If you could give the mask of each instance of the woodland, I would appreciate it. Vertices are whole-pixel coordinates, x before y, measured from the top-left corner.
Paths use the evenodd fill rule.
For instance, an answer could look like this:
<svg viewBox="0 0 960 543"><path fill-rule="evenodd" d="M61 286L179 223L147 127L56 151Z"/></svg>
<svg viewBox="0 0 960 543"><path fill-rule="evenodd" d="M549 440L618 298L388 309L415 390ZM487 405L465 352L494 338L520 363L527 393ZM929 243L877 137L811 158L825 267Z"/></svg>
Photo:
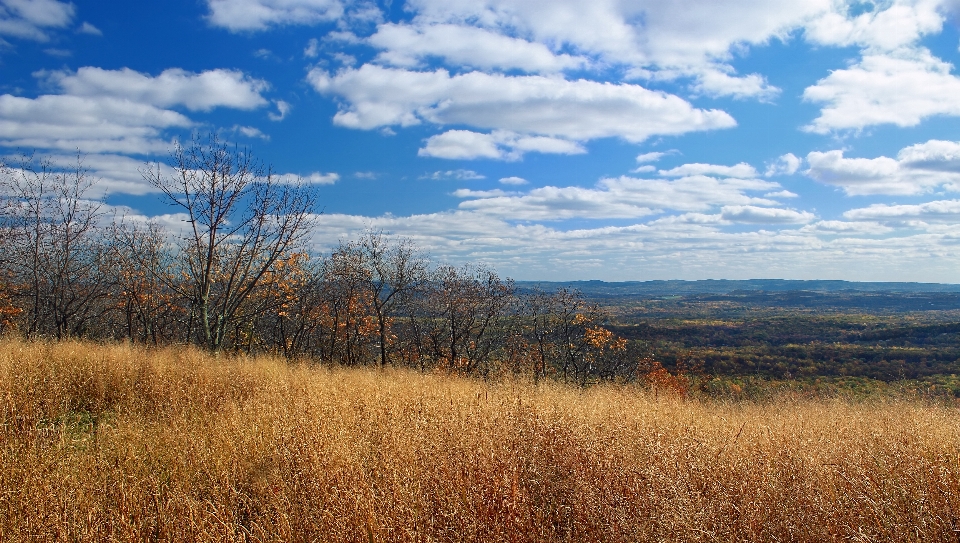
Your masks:
<svg viewBox="0 0 960 543"><path fill-rule="evenodd" d="M313 186L282 181L248 153L211 137L177 147L166 164L145 165L141 174L171 208L165 223L122 212L91 197L97 188L79 160L68 171L31 156L1 165L0 180L0 325L4 333L29 339L118 341L151 346L192 345L211 352L278 355L287 359L342 366L402 367L484 377L517 375L586 385L603 381L657 383L685 393L756 395L786 387L815 393L886 388L892 383L945 398L960 397L960 292L951 285L883 284L780 280L604 283L595 281L564 283L515 282L484 266L438 264L409 240L370 230L324 254L308 250L320 204Z"/></svg>
<svg viewBox="0 0 960 543"><path fill-rule="evenodd" d="M409 241L370 231L355 240L344 241L328 255L307 251L318 208L316 192L306 183L284 183L245 152L211 138L175 148L169 164L146 165L141 174L171 207L168 224L108 211L105 204L89 197L97 181L88 177L80 156L75 167L66 172L30 156L0 169L0 324L6 333L35 339L121 341L157 346L189 343L213 352L263 353L346 366L403 366L422 370L444 368L463 374L483 376L506 372L584 383L600 379L632 379L639 368L626 343L603 326L609 319L602 308L571 289L518 291L514 282L483 266L454 266L433 262Z"/></svg>

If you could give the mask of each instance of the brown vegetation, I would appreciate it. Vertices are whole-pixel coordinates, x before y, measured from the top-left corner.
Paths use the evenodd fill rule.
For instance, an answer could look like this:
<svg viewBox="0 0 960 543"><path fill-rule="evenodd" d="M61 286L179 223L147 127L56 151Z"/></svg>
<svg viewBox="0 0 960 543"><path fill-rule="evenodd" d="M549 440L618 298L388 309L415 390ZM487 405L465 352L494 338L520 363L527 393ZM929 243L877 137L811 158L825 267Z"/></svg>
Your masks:
<svg viewBox="0 0 960 543"><path fill-rule="evenodd" d="M914 402L877 399L861 403L783 398L768 404L698 401L632 386L567 387L550 381L488 381L401 369L337 368L292 363L276 358L216 355L181 346L150 350L143 347L75 342L47 343L6 339L0 345L0 541L956 541L960 531L960 414L956 409Z"/></svg>

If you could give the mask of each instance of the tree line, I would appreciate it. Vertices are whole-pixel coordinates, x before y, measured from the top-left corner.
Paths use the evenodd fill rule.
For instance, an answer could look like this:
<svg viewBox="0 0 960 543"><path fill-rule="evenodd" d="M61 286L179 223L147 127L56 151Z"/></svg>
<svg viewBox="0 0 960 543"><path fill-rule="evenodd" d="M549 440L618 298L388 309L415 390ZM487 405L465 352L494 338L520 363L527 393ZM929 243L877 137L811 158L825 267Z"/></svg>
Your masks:
<svg viewBox="0 0 960 543"><path fill-rule="evenodd" d="M175 148L168 163L145 166L141 174L173 208L167 224L108 213L103 203L88 196L96 186L80 159L67 171L31 157L0 163L0 325L6 333L18 333L30 338L121 340L153 345L192 344L214 351L263 352L344 365L408 366L424 370L439 368L479 376L510 372L583 383L597 379L633 379L647 362L604 326L608 315L576 291L522 290L487 267L435 264L411 242L371 230L325 254L310 253L308 243L318 211L317 193L309 186L276 175L247 154L212 137Z"/></svg>

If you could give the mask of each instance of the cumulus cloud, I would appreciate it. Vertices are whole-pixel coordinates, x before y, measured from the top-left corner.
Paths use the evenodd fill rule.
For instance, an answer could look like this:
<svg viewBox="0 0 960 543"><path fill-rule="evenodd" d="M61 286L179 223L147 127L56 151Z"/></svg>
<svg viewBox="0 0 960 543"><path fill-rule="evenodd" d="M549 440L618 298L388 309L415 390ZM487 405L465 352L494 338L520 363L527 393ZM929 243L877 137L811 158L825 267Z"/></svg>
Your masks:
<svg viewBox="0 0 960 543"><path fill-rule="evenodd" d="M212 25L222 27L234 32L264 30L271 26L294 25L309 25L327 21L333 21L344 15L344 4L339 0L206 0L209 9L208 20Z"/></svg>
<svg viewBox="0 0 960 543"><path fill-rule="evenodd" d="M330 248L370 227L409 237L439 260L455 263L484 262L517 279L563 280L589 278L621 280L733 278L780 277L802 279L835 278L861 280L951 281L960 262L956 249L957 230L930 231L898 230L872 222L848 221L822 221L787 223L764 223L759 230L745 230L714 214L693 212L620 226L603 225L569 228L564 222L548 225L513 220L489 214L461 210L408 216L367 216L327 214L318 217L315 244Z"/></svg>
<svg viewBox="0 0 960 543"><path fill-rule="evenodd" d="M94 67L82 67L74 73L64 72L53 72L45 74L48 80L70 95L89 97L113 97L161 107L183 106L193 111L208 111L217 107L226 107L238 109L253 109L268 104L262 93L270 87L265 81L254 79L239 71L218 69L195 73L176 68L167 69L157 76L152 76L129 69L110 70Z"/></svg>
<svg viewBox="0 0 960 543"><path fill-rule="evenodd" d="M778 208L762 207L747 205L739 205L735 206L724 206L721 211L721 216L724 220L741 223L770 224L805 224L814 219L815 215L809 212Z"/></svg>
<svg viewBox="0 0 960 543"><path fill-rule="evenodd" d="M103 34L101 30L92 24L88 22L83 22L81 26L77 30L78 33L91 35L96 36L102 36Z"/></svg>
<svg viewBox="0 0 960 543"><path fill-rule="evenodd" d="M660 170L659 175L667 177L678 177L700 175L715 175L729 177L752 178L758 177L757 171L751 166L745 163L740 163L733 166L728 166L698 163L692 163L683 165L667 170Z"/></svg>
<svg viewBox="0 0 960 543"><path fill-rule="evenodd" d="M472 170L462 169L455 170L438 171L422 176L421 179L444 180L474 180L485 179L485 176Z"/></svg>
<svg viewBox="0 0 960 543"><path fill-rule="evenodd" d="M924 143L909 146L901 150L898 154L898 159L902 167L914 170L925 170L937 172L960 173L960 142L937 140L931 140Z"/></svg>
<svg viewBox="0 0 960 543"><path fill-rule="evenodd" d="M925 143L913 145L902 149L895 158L882 156L875 158L846 158L843 151L812 152L807 155L807 161L810 167L804 173L815 180L840 187L849 195L881 194L900 195L922 194L941 186L950 191L960 190L960 142L931 140Z"/></svg>
<svg viewBox="0 0 960 543"><path fill-rule="evenodd" d="M869 235L873 236L886 234L892 232L894 229L876 222L870 221L851 221L829 220L820 220L806 226L801 231L821 234L834 235L847 235L854 234Z"/></svg>
<svg viewBox="0 0 960 543"><path fill-rule="evenodd" d="M334 184L340 179L340 175L336 173L329 173L314 172L304 175L290 173L275 175L276 182L283 184L299 184L301 183L315 185L323 185Z"/></svg>
<svg viewBox="0 0 960 543"><path fill-rule="evenodd" d="M807 131L824 134L837 130L852 129L858 130L872 125L891 124L898 126L914 126L932 115L960 116L960 103L954 98L960 95L960 78L951 74L952 65L934 57L926 50L909 50L896 53L865 55L859 62L848 68L834 71L828 76L805 90L803 96L806 101L824 104L819 117L803 128Z"/></svg>
<svg viewBox="0 0 960 543"><path fill-rule="evenodd" d="M524 136L508 131L495 131L489 134L485 134L464 130L452 130L428 138L425 146L418 151L419 156L453 159L470 159L485 158L503 160L519 160L526 152L536 152L554 154L581 154L587 152L580 144L563 139L540 136Z"/></svg>
<svg viewBox="0 0 960 543"><path fill-rule="evenodd" d="M868 207L850 210L844 213L844 217L851 220L858 221L900 222L907 221L940 222L957 223L960 219L960 200L941 200L912 205L874 204Z"/></svg>
<svg viewBox="0 0 960 543"><path fill-rule="evenodd" d="M890 2L864 3L857 7L864 8L863 12L852 16L848 11L855 6L840 2L831 10L825 11L806 24L805 35L807 40L821 45L844 46L858 46L875 51L891 51L914 43L925 35L940 32L944 17L944 2L936 0L895 0Z"/></svg>
<svg viewBox="0 0 960 543"><path fill-rule="evenodd" d="M303 54L305 58L316 58L319 54L319 41L315 38L311 38L308 42L307 46L304 49Z"/></svg>
<svg viewBox="0 0 960 543"><path fill-rule="evenodd" d="M0 144L10 147L73 150L96 153L107 152L138 153L146 154L166 151L170 146L159 138L164 129L189 127L193 123L180 113L113 97L87 97L64 95L44 95L33 99L2 94L0 98Z"/></svg>
<svg viewBox="0 0 960 543"><path fill-rule="evenodd" d="M62 94L51 94L28 98L6 95L0 96L0 146L81 151L87 153L116 153L149 154L166 152L172 144L163 137L168 130L191 128L195 123L181 113L168 108L183 107L189 110L206 111L216 107L252 109L267 103L260 93L266 89L266 83L229 70L213 70L196 74L177 69L167 70L154 78L129 69L114 70L86 67L74 72L43 72L36 74L61 90ZM252 137L263 136L258 130L245 127L241 131Z"/></svg>
<svg viewBox="0 0 960 543"><path fill-rule="evenodd" d="M452 193L453 196L461 198L489 198L506 196L512 193L509 193L500 189L484 190L458 189Z"/></svg>
<svg viewBox="0 0 960 543"><path fill-rule="evenodd" d="M144 161L121 155L106 153L91 153L79 155L80 165L86 172L87 178L96 181L91 187L86 196L93 198L98 198L106 195L118 193L134 195L143 195L157 192L157 189L144 180L141 170L148 166ZM56 152L45 155L56 170L63 170L70 171L77 167L78 157L73 148L74 153L60 153ZM161 167L166 174L172 173L165 164L154 164L150 167Z"/></svg>
<svg viewBox="0 0 960 543"><path fill-rule="evenodd" d="M332 75L321 69L313 69L307 77L318 92L343 97L347 104L333 117L336 124L352 128L369 129L392 125L409 126L427 122L437 124L462 124L485 129L496 129L576 140L618 136L630 142L640 142L654 135L665 135L732 127L737 123L724 111L698 109L676 96L635 85L603 83L584 80L570 81L557 77L535 76L510 76L477 72L455 75L443 70L424 72L386 68L367 64L357 69L346 69Z"/></svg>
<svg viewBox="0 0 960 543"><path fill-rule="evenodd" d="M383 51L376 57L378 62L400 67L418 67L427 59L436 57L444 59L448 65L457 67L464 66L487 70L502 70L517 69L534 73L553 72L582 67L587 63L586 59L565 54L555 54L545 45L499 34L485 29L457 24L414 25L389 23L380 26L375 34L369 37L366 42Z"/></svg>
<svg viewBox="0 0 960 543"><path fill-rule="evenodd" d="M792 175L797 172L802 163L802 159L790 153L786 154L782 155L774 162L768 166L764 175L767 177L778 175Z"/></svg>
<svg viewBox="0 0 960 543"><path fill-rule="evenodd" d="M519 220L537 220L637 218L661 213L665 210L700 212L728 205L753 206L777 206L777 201L748 195L754 191L767 191L780 187L776 183L754 179L716 178L699 175L673 180L652 180L627 177L602 179L594 188L548 186L534 189L522 194L483 196L466 193L462 196L473 198L460 204L459 208Z"/></svg>
<svg viewBox="0 0 960 543"><path fill-rule="evenodd" d="M56 0L0 0L0 36L5 36L44 42L50 39L48 31L54 29L66 28L72 21L76 11L73 3Z"/></svg>
<svg viewBox="0 0 960 543"><path fill-rule="evenodd" d="M527 180L523 178L515 176L500 178L499 181L501 184L512 185L523 185L528 184Z"/></svg>
<svg viewBox="0 0 960 543"><path fill-rule="evenodd" d="M763 76L758 74L751 74L740 78L718 69L705 69L697 77L697 83L692 87L695 92L715 97L728 96L739 99L755 98L764 101L771 101L781 93L780 89L769 84Z"/></svg>
<svg viewBox="0 0 960 543"><path fill-rule="evenodd" d="M713 95L769 98L778 91L756 74L738 78L726 61L732 56L731 51L739 47L763 44L775 37L783 37L815 17L834 9L831 0L817 0L805 2L736 1L728 0L700 3L693 9L689 4L649 0L633 2L583 2L576 0L535 1L523 0L485 0L452 2L441 0L412 0L405 5L415 14L414 24L419 28L468 22L486 31L502 34L506 38L520 36L533 43L545 44L554 55L560 50L571 50L599 60L601 65L622 65L638 77L669 79L681 76L695 76L697 91ZM438 42L433 48L438 57L449 45ZM396 48L401 56L409 46L405 41ZM421 41L422 47L427 48L432 44Z"/></svg>
<svg viewBox="0 0 960 543"><path fill-rule="evenodd" d="M483 134L466 130L451 130L442 134L433 136L428 139L425 146L418 151L418 156L425 156L450 159L466 159L487 158L498 159L502 158L504 152L490 134Z"/></svg>
<svg viewBox="0 0 960 543"><path fill-rule="evenodd" d="M292 107L289 103L283 100L275 100L274 103L277 109L277 113L269 113L268 116L272 121L282 121L288 114L291 111Z"/></svg>
<svg viewBox="0 0 960 543"><path fill-rule="evenodd" d="M641 154L636 157L636 163L642 163L653 162L660 161L658 160L669 153L666 152L649 152Z"/></svg>
<svg viewBox="0 0 960 543"><path fill-rule="evenodd" d="M794 198L798 197L798 194L792 192L787 190L780 190L782 191L777 191L764 194L764 198Z"/></svg>
<svg viewBox="0 0 960 543"><path fill-rule="evenodd" d="M234 132L237 132L249 138L257 138L265 140L270 140L269 136L265 134L257 128L248 126L239 125L235 125L233 128Z"/></svg>

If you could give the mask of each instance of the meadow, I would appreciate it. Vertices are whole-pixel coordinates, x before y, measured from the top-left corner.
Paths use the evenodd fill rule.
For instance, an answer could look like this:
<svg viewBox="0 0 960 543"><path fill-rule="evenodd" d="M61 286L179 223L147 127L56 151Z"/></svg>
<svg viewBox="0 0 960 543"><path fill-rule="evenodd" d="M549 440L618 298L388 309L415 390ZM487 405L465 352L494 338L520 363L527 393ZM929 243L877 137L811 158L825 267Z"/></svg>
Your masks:
<svg viewBox="0 0 960 543"><path fill-rule="evenodd" d="M786 392L768 401L740 401L682 396L647 386L609 383L585 387L507 377L486 380L433 371L334 367L274 358L210 353L190 347L145 348L124 343L46 342L6 338L0 344L0 541L954 541L960 538L960 411L949 404L880 394L864 399L811 398Z"/></svg>

